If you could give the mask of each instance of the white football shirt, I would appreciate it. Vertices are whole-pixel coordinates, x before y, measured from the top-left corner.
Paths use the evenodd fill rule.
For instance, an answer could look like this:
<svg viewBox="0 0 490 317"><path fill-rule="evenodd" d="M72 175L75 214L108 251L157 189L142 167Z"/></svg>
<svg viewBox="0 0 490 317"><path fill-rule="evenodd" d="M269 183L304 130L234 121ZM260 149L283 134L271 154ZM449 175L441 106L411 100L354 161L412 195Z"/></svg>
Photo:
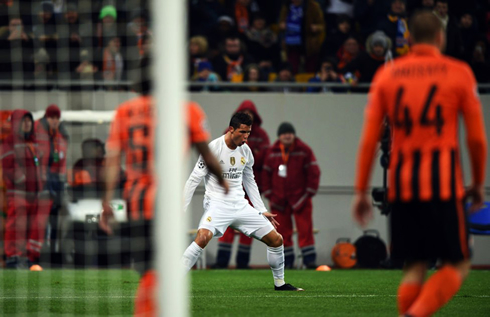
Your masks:
<svg viewBox="0 0 490 317"><path fill-rule="evenodd" d="M229 183L229 191L227 195L224 193L224 189L220 186L215 176L209 172L201 155L186 183L184 191L185 199L184 209L187 210L195 190L203 178L204 179L205 189L205 195L211 199L215 199L230 202L244 200L245 196L244 187L255 209L261 212L267 211L262 200L254 177L253 170L254 158L251 150L247 144L240 146L233 150L228 147L225 142L225 137L224 135L212 141L209 145L210 149L217 159L222 169L223 178Z"/></svg>

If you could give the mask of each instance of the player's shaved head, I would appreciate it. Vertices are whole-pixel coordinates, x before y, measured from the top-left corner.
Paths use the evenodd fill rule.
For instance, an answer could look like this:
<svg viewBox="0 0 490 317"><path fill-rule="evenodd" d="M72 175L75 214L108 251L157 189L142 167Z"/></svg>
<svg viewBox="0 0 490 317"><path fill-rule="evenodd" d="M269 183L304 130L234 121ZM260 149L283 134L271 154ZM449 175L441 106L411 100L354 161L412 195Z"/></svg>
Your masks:
<svg viewBox="0 0 490 317"><path fill-rule="evenodd" d="M441 22L431 11L427 10L417 11L411 18L409 28L410 34L415 44L420 43L425 43L432 44L436 41L438 37L440 32L443 31L443 26Z"/></svg>

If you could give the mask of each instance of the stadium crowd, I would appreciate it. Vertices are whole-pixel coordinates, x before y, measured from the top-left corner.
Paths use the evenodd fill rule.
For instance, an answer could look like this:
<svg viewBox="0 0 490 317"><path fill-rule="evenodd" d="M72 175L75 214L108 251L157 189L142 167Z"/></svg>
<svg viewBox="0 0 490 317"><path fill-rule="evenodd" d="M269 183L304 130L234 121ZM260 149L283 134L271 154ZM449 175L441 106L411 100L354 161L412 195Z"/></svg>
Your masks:
<svg viewBox="0 0 490 317"><path fill-rule="evenodd" d="M490 19L488 1L414 0L276 0L269 1L251 0L222 1L212 0L201 1L197 0L190 3L189 78L194 81L258 82L262 81L285 82L299 82L366 83L370 83L377 68L396 57L406 55L410 50L408 22L412 13L419 9L430 9L444 24L447 35L446 55L466 61L471 65L480 83L488 82L487 48L489 36L488 23ZM313 87L305 89L308 92L328 91L328 88ZM240 91L262 91L259 87L247 86ZM274 88L274 91L296 91L291 88ZM334 92L346 91L339 88L333 88Z"/></svg>
<svg viewBox="0 0 490 317"><path fill-rule="evenodd" d="M127 79L128 71L137 64L144 53L151 35L148 24L149 18L146 1L133 0L127 1L79 1L61 0L43 1L1 0L0 8L0 80L4 80L4 84L8 85L10 80L57 80L61 82L68 80L99 80L120 82Z"/></svg>
<svg viewBox="0 0 490 317"><path fill-rule="evenodd" d="M188 79L193 82L280 82L349 83L353 85L360 83L370 83L377 68L396 57L406 55L410 50L408 22L412 13L423 8L430 10L443 22L447 35L446 54L470 64L479 83L486 83L490 81L487 45L490 39L490 4L483 0L458 1L454 0L189 0L188 5ZM46 1L0 0L0 81L0 87L9 87L9 80L98 80L113 84L129 79L128 75L146 51L152 34L147 0L122 1L118 0L90 1L56 0ZM345 92L342 88L321 88L316 86L300 90L310 92ZM249 86L233 89L237 91L266 91L261 86ZM218 86L192 86L192 91L219 90ZM275 88L271 91L298 91L298 88Z"/></svg>

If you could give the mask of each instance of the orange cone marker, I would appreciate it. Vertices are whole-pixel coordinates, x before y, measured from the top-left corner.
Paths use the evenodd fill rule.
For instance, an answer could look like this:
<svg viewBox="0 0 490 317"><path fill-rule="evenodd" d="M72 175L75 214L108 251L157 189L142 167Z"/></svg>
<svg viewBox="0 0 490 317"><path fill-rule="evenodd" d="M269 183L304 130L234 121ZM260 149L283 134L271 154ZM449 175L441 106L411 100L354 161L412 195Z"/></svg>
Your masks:
<svg viewBox="0 0 490 317"><path fill-rule="evenodd" d="M331 268L329 266L325 265L321 265L317 267L316 270L317 271L331 271Z"/></svg>

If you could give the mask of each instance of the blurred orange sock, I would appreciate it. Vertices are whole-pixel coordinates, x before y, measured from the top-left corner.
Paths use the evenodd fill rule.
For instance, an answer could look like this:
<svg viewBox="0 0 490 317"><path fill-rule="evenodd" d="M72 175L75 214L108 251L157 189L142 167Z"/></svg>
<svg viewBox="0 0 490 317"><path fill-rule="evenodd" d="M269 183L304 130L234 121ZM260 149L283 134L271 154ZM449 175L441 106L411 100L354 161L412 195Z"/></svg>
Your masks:
<svg viewBox="0 0 490 317"><path fill-rule="evenodd" d="M453 266L445 266L430 277L423 286L419 296L417 298L413 304L408 310L407 314L413 316L417 317L430 316L446 304L459 290L462 284L462 278L459 272Z"/></svg>
<svg viewBox="0 0 490 317"><path fill-rule="evenodd" d="M398 289L398 298L397 296L399 314L402 315L407 312L410 307L414 302L417 298L422 288L422 284L416 283L401 283Z"/></svg>
<svg viewBox="0 0 490 317"><path fill-rule="evenodd" d="M148 271L141 277L140 281L136 295L135 304L134 316L143 317L153 317L157 316L155 300L154 301L155 292L157 284L157 276L155 271Z"/></svg>

